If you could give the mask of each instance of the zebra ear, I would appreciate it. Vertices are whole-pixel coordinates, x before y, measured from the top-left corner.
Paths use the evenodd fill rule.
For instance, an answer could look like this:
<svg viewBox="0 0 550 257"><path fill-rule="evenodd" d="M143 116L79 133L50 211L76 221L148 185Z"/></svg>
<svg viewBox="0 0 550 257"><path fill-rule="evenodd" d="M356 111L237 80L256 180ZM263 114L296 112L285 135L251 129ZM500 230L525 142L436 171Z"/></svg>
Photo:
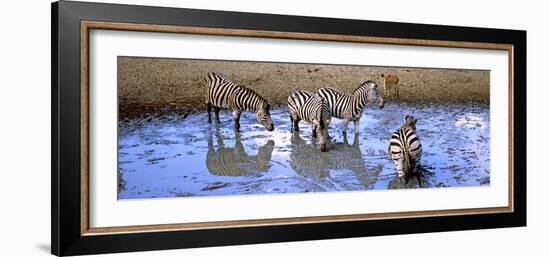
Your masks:
<svg viewBox="0 0 550 257"><path fill-rule="evenodd" d="M417 119L414 119L414 120L413 124L416 125L417 121Z"/></svg>

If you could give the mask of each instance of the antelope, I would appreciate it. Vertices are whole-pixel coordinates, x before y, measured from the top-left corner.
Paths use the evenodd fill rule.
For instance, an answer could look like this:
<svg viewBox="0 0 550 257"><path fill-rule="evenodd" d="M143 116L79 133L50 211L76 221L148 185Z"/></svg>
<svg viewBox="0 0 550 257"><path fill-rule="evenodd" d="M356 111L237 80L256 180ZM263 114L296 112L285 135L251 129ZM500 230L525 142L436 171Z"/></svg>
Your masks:
<svg viewBox="0 0 550 257"><path fill-rule="evenodd" d="M390 74L384 75L386 74L381 74L382 79L383 77L383 82L384 96L387 97L394 98L392 99L396 100L399 98L399 77L395 75Z"/></svg>

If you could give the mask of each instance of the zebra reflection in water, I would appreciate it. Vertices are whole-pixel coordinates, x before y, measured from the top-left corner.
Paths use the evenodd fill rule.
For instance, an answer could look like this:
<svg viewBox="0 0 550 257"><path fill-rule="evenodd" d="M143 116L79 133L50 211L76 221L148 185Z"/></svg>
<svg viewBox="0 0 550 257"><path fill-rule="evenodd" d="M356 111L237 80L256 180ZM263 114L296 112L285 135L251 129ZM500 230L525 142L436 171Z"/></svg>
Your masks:
<svg viewBox="0 0 550 257"><path fill-rule="evenodd" d="M327 156L327 152L320 153L317 149L314 144L307 144L305 140L302 139L297 131L292 132L291 140L290 165L293 170L299 174L303 176L311 176L321 178L329 177L330 174L328 168L329 157Z"/></svg>
<svg viewBox="0 0 550 257"><path fill-rule="evenodd" d="M384 167L380 165L370 169L366 167L364 158L359 145L359 135L355 134L353 143L350 144L345 136L343 142L333 143L331 151L319 153L314 144L309 144L301 138L298 132L293 132L291 139L290 165L293 170L304 177L325 178L330 178L330 170L351 170L354 176L360 184L360 188L353 189L372 189L377 178Z"/></svg>
<svg viewBox="0 0 550 257"><path fill-rule="evenodd" d="M264 145L260 147L256 155L250 155L246 153L245 148L242 142L241 135L239 132L235 132L235 145L232 147L225 146L219 129L219 125L216 125L216 130L215 134L217 141L217 146L215 149L214 145L212 131L209 131L208 142L208 148L206 161L206 165L210 173L217 176L240 176L249 174L256 172L266 171L271 167L270 163L273 150L275 145L273 140L267 141Z"/></svg>

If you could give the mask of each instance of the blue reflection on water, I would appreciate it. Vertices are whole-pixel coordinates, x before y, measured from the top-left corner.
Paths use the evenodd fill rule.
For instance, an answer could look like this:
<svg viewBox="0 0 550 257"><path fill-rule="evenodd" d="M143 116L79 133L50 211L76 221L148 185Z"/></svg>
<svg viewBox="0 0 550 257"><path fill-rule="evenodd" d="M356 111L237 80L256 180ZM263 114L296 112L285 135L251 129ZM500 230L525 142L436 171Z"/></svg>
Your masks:
<svg viewBox="0 0 550 257"><path fill-rule="evenodd" d="M206 123L207 117L206 112L184 115L168 114L156 119L137 119L119 124L119 169L121 181L119 185L119 199L227 195L316 192L385 189L418 187L415 183L403 184L397 180L394 165L387 153L389 136L402 124L404 116L408 114L418 118L417 131L424 148L421 163L424 175L423 187L479 186L490 184L489 117L489 107L485 105L425 105L387 104L384 109L367 108L361 121L360 134L355 136L351 125L346 139L342 137L341 120L333 119L330 130L331 140L328 152L320 152L315 140L311 140L311 128L302 121L300 133L291 133L289 117L285 107L272 110L272 118L276 126L275 132L268 132L256 122L253 114L242 114L240 134L234 131L230 114L222 111L220 125Z"/></svg>

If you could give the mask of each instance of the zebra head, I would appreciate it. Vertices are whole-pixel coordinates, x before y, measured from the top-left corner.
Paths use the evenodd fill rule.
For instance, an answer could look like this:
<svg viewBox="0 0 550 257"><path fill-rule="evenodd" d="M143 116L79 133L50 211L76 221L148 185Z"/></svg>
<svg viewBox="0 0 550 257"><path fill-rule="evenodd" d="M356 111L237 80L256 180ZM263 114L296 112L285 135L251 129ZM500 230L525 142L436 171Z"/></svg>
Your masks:
<svg viewBox="0 0 550 257"><path fill-rule="evenodd" d="M359 94L364 101L376 102L378 105L378 107L382 109L384 106L384 101L382 97L380 95L378 91L378 85L373 81L370 80L366 81L359 87L355 90L355 94Z"/></svg>
<svg viewBox="0 0 550 257"><path fill-rule="evenodd" d="M406 115L405 120L405 125L407 125L411 127L414 131L416 131L416 127L417 119L416 119L412 116Z"/></svg>
<svg viewBox="0 0 550 257"><path fill-rule="evenodd" d="M261 124L269 131L273 131L274 129L274 125L270 116L270 105L267 101L263 101L260 108L256 111L256 115L257 121Z"/></svg>
<svg viewBox="0 0 550 257"><path fill-rule="evenodd" d="M370 81L370 83L368 83L368 95L367 99L370 101L374 101L374 102L378 103L378 107L382 109L384 107L384 103L385 103L383 99L380 95L378 90L378 86L374 81Z"/></svg>

